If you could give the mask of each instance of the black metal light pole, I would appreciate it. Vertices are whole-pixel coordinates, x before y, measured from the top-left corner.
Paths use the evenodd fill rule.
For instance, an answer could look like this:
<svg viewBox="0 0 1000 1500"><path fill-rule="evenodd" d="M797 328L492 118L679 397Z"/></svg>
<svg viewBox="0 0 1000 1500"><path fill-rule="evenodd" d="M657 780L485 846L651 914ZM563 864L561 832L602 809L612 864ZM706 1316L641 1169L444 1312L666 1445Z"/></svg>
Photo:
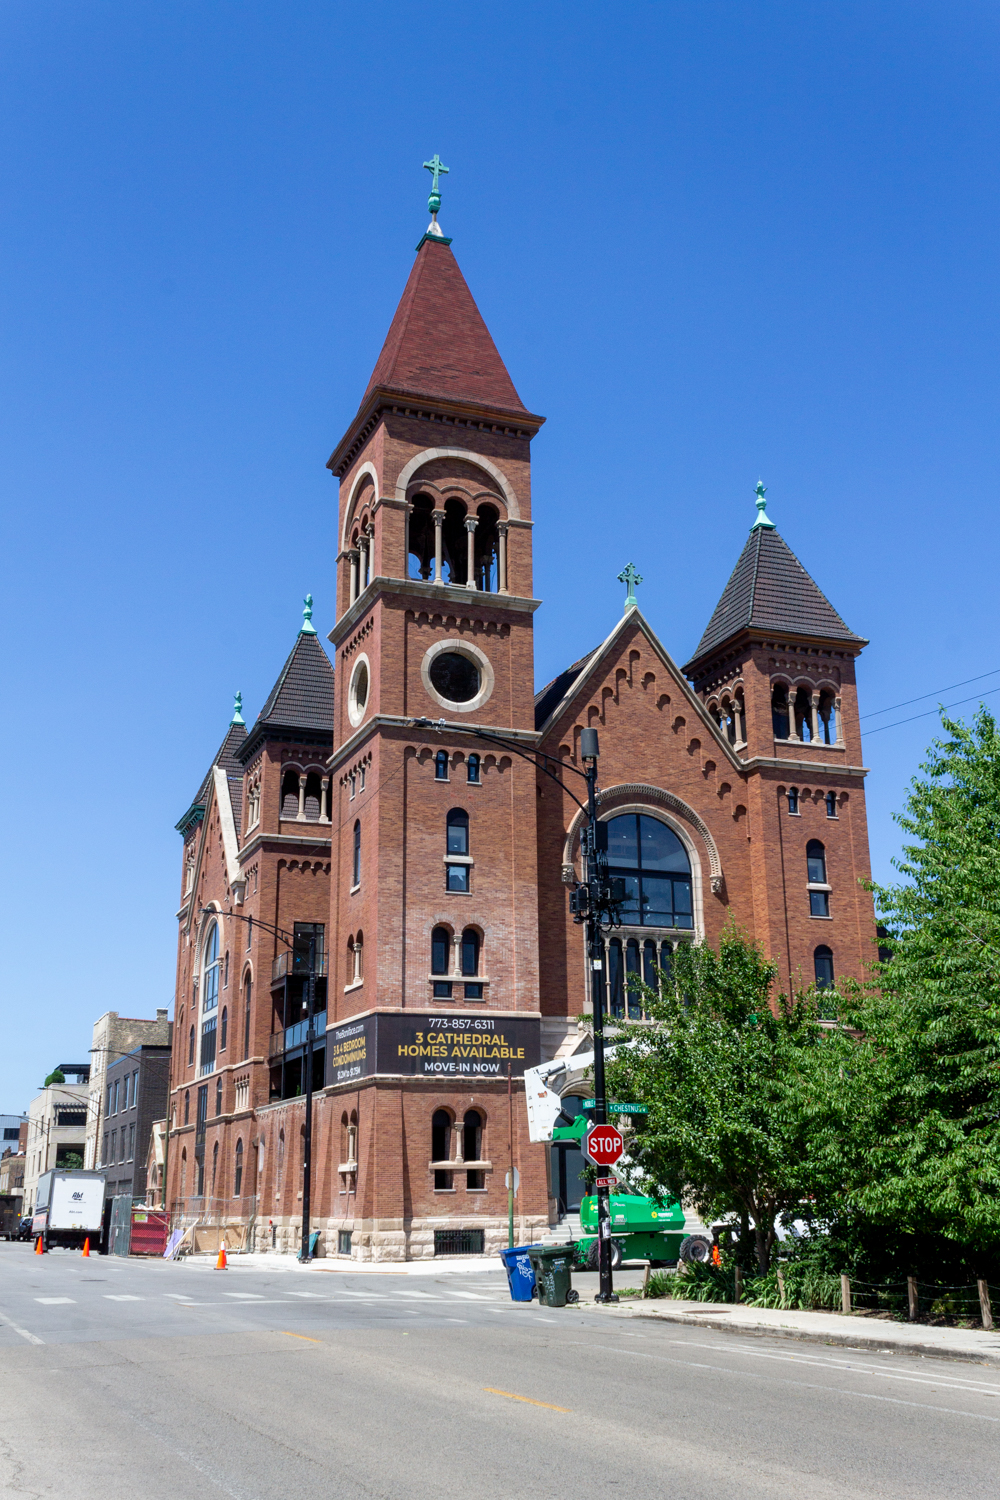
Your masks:
<svg viewBox="0 0 1000 1500"><path fill-rule="evenodd" d="M307 1023L304 1062L306 1072L305 1089L305 1111L303 1157L303 1211L301 1247L299 1257L301 1261L310 1261L311 1175L313 1085L313 1049L314 1041L313 1024L315 1000L316 964L316 937L314 929L309 940L309 959L307 981ZM257 918L244 916L232 911L218 911L214 908L201 908L201 915L226 916L248 922L269 932L279 938L291 950L294 971L294 936Z"/></svg>
<svg viewBox="0 0 1000 1500"><path fill-rule="evenodd" d="M605 988L603 926L620 925L619 907L625 899L624 881L608 879L607 826L599 822L597 814L597 761L600 753L597 729L586 728L581 731L580 754L586 768L583 772L561 761L555 762L561 772L571 771L587 782L587 805L579 801L549 764L551 757L531 751L503 736L474 727L421 718L413 721L413 727L452 730L500 745L527 760L553 779L587 816L587 825L582 837L586 859L586 880L570 895L570 908L577 922L586 922L586 945L590 967L594 1049L595 1124L607 1124L604 1021L605 1015ZM599 1302L618 1301L613 1289L609 1189L598 1187L598 1213Z"/></svg>

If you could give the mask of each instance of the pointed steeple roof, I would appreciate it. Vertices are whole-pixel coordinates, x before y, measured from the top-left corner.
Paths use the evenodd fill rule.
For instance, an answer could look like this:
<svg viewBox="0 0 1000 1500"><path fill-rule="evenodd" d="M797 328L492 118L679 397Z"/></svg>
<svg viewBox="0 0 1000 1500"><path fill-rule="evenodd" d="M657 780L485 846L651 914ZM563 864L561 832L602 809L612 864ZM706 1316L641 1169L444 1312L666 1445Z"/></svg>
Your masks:
<svg viewBox="0 0 1000 1500"><path fill-rule="evenodd" d="M287 732L295 734L307 733L332 739L334 704L334 669L310 621L307 619L242 748L241 761L245 763L262 738Z"/></svg>
<svg viewBox="0 0 1000 1500"><path fill-rule="evenodd" d="M378 388L414 397L432 397L496 408L512 414L528 415L448 244L426 235L421 245L361 404Z"/></svg>
<svg viewBox="0 0 1000 1500"><path fill-rule="evenodd" d="M238 780L242 783L243 768L237 754L248 736L245 724L241 721L231 722L217 754L213 758L209 768L191 804L183 816L174 827L185 836L193 823L200 821L204 815L216 765L225 771L230 780Z"/></svg>
<svg viewBox="0 0 1000 1500"><path fill-rule="evenodd" d="M731 638L747 630L840 641L861 647L868 642L851 631L762 511L755 524L697 648L684 670L690 676L692 666Z"/></svg>

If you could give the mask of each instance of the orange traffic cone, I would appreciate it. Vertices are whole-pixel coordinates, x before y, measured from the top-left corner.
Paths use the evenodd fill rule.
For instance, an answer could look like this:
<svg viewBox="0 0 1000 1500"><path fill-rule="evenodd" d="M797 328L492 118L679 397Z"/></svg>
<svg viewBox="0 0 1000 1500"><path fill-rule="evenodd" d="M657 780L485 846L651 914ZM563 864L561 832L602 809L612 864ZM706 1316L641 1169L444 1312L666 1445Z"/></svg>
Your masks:
<svg viewBox="0 0 1000 1500"><path fill-rule="evenodd" d="M225 1246L223 1244L220 1249L215 1269L228 1269Z"/></svg>
<svg viewBox="0 0 1000 1500"><path fill-rule="evenodd" d="M44 1254L44 1250L42 1236L38 1236L36 1241L35 1254L40 1255Z"/></svg>
<svg viewBox="0 0 1000 1500"><path fill-rule="evenodd" d="M89 1236L85 1240L84 1246L82 1252L82 1256L85 1258L89 1258L90 1254L90 1245Z"/></svg>

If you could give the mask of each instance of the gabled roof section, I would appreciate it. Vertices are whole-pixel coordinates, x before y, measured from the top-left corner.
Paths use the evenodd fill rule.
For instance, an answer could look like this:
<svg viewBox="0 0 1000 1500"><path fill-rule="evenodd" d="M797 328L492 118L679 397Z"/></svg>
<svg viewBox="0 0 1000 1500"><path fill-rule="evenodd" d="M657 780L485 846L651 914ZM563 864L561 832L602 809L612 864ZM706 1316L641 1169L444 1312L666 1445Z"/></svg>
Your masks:
<svg viewBox="0 0 1000 1500"><path fill-rule="evenodd" d="M247 738L247 731L244 724L230 723L225 737L204 778L192 803L175 828L185 836L193 825L200 821L204 814L215 767L219 767L231 777L238 777L242 784L243 768L237 753Z"/></svg>
<svg viewBox="0 0 1000 1500"><path fill-rule="evenodd" d="M748 629L833 640L861 646L868 642L851 631L773 526L754 526L698 646L685 670L728 640Z"/></svg>
<svg viewBox="0 0 1000 1500"><path fill-rule="evenodd" d="M588 656L567 669L536 696L536 730L544 734L560 720L576 699L590 692L595 678L604 668L604 664L621 635L634 626L643 634L675 683L685 702L735 770L742 773L743 765L702 702L638 608L632 608L624 614L604 641ZM560 683L564 684L562 692L557 694L556 690ZM545 716L540 715L544 703L546 709Z"/></svg>
<svg viewBox="0 0 1000 1500"><path fill-rule="evenodd" d="M269 734L304 732L330 737L332 743L334 703L334 669L315 632L302 629L242 748L240 759L242 765L262 738Z"/></svg>
<svg viewBox="0 0 1000 1500"><path fill-rule="evenodd" d="M428 236L422 243L361 404L378 388L415 397L432 397L498 408L509 413L527 414L449 246Z"/></svg>

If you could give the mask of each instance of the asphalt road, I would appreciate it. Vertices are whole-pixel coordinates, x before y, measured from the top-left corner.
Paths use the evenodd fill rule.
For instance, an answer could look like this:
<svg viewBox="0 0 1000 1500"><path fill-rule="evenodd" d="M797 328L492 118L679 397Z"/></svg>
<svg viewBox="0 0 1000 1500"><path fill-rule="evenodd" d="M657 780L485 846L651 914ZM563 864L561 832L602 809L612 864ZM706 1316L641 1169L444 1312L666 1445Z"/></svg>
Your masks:
<svg viewBox="0 0 1000 1500"><path fill-rule="evenodd" d="M843 1500L847 1497L995 1499L1000 1451L1000 1372L966 1364L736 1337L656 1323L626 1322L585 1306L556 1310L509 1303L503 1273L488 1266L469 1274L386 1275L195 1266L59 1254L35 1258L29 1245L0 1245L0 1496L88 1500L275 1500L465 1500L593 1500L606 1494L634 1500ZM581 1296L592 1296L592 1278L581 1279Z"/></svg>

